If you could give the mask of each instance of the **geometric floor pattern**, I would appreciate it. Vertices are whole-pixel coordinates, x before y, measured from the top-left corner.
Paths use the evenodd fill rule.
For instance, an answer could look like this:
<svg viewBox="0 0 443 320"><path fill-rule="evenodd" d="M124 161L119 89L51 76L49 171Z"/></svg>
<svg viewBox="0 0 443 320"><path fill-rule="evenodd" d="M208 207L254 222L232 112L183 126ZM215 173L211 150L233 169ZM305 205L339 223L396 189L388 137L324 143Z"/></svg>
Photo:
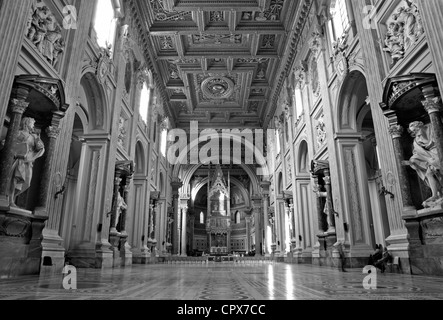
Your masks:
<svg viewBox="0 0 443 320"><path fill-rule="evenodd" d="M377 290L366 290L363 285L363 281L366 276L361 269L349 269L345 272L330 268L307 265L276 264L248 265L222 264L202 265L137 265L120 269L95 270L91 269L77 269L77 290L63 290L63 275L47 277L32 276L0 280L0 300L176 300L211 301L224 300L236 301L297 300L443 300L443 277L416 276L397 274L377 274Z"/></svg>

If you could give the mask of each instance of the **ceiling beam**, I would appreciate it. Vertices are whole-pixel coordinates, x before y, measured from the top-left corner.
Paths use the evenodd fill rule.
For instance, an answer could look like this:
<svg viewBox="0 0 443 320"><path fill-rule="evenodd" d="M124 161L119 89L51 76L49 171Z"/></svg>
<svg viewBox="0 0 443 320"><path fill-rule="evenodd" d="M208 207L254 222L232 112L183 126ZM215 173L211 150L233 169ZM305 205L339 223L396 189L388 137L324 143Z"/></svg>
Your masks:
<svg viewBox="0 0 443 320"><path fill-rule="evenodd" d="M175 5L175 9L179 11L193 11L199 9L207 11L222 11L234 9L234 10L249 11L260 11L260 5L257 0L232 0L216 1L208 3L203 3L200 1L188 1L190 0L183 1L179 0Z"/></svg>
<svg viewBox="0 0 443 320"><path fill-rule="evenodd" d="M185 54L182 40L180 35L177 33L174 37L175 39L175 43L177 52L180 59L183 59Z"/></svg>
<svg viewBox="0 0 443 320"><path fill-rule="evenodd" d="M204 56L209 59L222 58L226 59L231 58L235 59L248 58L261 58L278 59L279 57L277 53L269 53L257 55L254 55L249 52L240 53L236 52L214 52L208 51L206 52L187 52L184 57L184 59L200 59ZM159 60L177 60L181 58L175 55L162 54L155 57Z"/></svg>
<svg viewBox="0 0 443 320"><path fill-rule="evenodd" d="M204 29L200 29L200 26L196 28L195 26L183 25L181 26L176 24L168 26L164 25L160 26L155 23L150 29L150 36L164 36L177 34L185 36L199 34L203 33L218 34L229 34L233 33L238 34L249 34L253 33L262 34L267 34L284 35L286 31L283 25L279 24L265 26L261 24L259 25L252 25L244 26L240 25L234 30L232 30L228 27L211 27L210 31ZM202 28L205 28L204 23Z"/></svg>

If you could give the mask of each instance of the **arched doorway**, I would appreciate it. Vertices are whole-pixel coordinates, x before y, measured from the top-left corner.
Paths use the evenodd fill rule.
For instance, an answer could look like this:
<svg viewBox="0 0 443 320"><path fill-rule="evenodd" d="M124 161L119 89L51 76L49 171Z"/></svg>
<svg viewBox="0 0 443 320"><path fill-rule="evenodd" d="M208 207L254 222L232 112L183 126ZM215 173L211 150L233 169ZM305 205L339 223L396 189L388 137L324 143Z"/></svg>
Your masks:
<svg viewBox="0 0 443 320"><path fill-rule="evenodd" d="M71 246L72 237L75 230L75 225L74 223L77 212L77 202L76 202L78 191L78 184L80 165L82 156L83 146L81 139L85 132L84 126L85 116L80 110L77 110L75 117L71 142L65 185L65 196L63 206L61 224L61 236L64 241L64 248L68 250ZM81 117L79 114L80 111Z"/></svg>
<svg viewBox="0 0 443 320"><path fill-rule="evenodd" d="M298 150L298 156L296 170L296 188L297 200L296 204L297 208L296 213L296 221L298 233L297 246L297 250L305 252L308 251L312 251L317 240L314 229L315 214L315 210L313 210L312 197L312 190L310 168L309 147L307 141L303 140L300 144Z"/></svg>
<svg viewBox="0 0 443 320"><path fill-rule="evenodd" d="M147 232L147 207L146 205L148 193L148 187L147 158L146 149L141 141L136 142L135 155L135 171L133 181L134 183L132 213L129 215L133 217L132 221L131 232L129 232L130 238L129 242L133 253L133 260L137 263L146 263L146 255L148 254L147 241L148 237Z"/></svg>
<svg viewBox="0 0 443 320"><path fill-rule="evenodd" d="M342 201L345 213L345 225L346 239L350 243L352 256L362 258L367 256L368 252L372 251L376 243L374 220L380 221L377 232L378 240L385 236L386 205L381 197L377 196L377 184L380 178L380 171L375 143L375 131L372 116L366 79L362 72L354 70L348 76L343 83L338 101L337 124L338 122L337 142L342 182Z"/></svg>
<svg viewBox="0 0 443 320"><path fill-rule="evenodd" d="M103 241L101 249L97 248L97 240L102 238L101 234L106 227L107 217L99 213L111 211L107 206L107 192L112 193L112 190L106 190L106 174L105 169L108 164L106 160L108 157L107 153L109 142L108 136L109 126L106 94L93 73L85 73L80 82L79 97L75 112L76 116L73 126L73 142L69 158L74 162L79 158L78 173L73 179L71 187L66 190L67 195L64 201L65 208L69 208L65 213L62 229L65 235L69 234L69 239L64 239L67 241L68 257L72 264L79 267L99 267L104 264L111 263L111 258L110 244ZM69 201L73 201L73 205L69 205Z"/></svg>
<svg viewBox="0 0 443 320"><path fill-rule="evenodd" d="M255 227L259 225L255 223L255 219L251 210L250 183L247 173L237 166L229 167L220 167L224 174L225 182L230 185L227 189L229 194L225 199L223 208L217 207L215 210L213 204L213 197L210 196L210 190L213 186L213 178L210 172L209 166L204 166L195 172L190 182L191 190L191 195L190 204L188 212L190 216L188 230L189 236L188 245L192 255L200 255L204 253L213 253L214 248L227 246L229 253L233 252L246 254L253 250L255 243ZM222 233L210 233L219 227L221 232L224 225L216 225L212 224L218 215L222 220L227 219L230 231L222 245L219 243Z"/></svg>
<svg viewBox="0 0 443 320"><path fill-rule="evenodd" d="M389 223L385 195L381 192L383 187L383 180L378 153L378 148L370 105L368 104L360 110L357 118L358 132L362 132L364 138L362 142L363 146L365 159L371 208L372 218L373 223L372 227L374 235L375 244L381 244L385 245L386 240L390 234Z"/></svg>

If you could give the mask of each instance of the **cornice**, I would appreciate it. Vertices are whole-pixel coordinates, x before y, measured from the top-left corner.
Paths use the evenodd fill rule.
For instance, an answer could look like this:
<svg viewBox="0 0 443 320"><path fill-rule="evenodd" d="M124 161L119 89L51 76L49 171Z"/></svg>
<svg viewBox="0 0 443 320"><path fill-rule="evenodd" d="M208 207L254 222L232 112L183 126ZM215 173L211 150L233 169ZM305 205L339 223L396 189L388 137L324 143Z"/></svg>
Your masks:
<svg viewBox="0 0 443 320"><path fill-rule="evenodd" d="M264 128L267 128L269 124L272 119L272 115L276 112L277 108L277 103L286 78L289 74L289 73L297 55L297 51L298 45L302 38L302 33L306 25L312 6L314 2L311 0L304 0L303 4L299 7L297 16L299 17L293 21L294 22L290 36L291 40L287 42L287 48L285 58L284 57L285 62L282 63L279 70L276 74L280 73L280 76L277 81L273 91L273 95L271 99L270 109L265 116L264 123Z"/></svg>

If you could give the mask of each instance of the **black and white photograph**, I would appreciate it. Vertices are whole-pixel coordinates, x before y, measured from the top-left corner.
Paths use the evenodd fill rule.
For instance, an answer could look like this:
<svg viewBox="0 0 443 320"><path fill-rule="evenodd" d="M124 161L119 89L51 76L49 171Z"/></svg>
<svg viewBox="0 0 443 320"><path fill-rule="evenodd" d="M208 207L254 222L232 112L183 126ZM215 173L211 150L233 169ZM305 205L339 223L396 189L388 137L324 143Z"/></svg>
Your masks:
<svg viewBox="0 0 443 320"><path fill-rule="evenodd" d="M0 0L0 303L16 301L142 301L147 316L155 311L166 319L207 318L277 319L298 315L299 301L391 301L443 300L443 99L443 0ZM350 305L305 305L307 312L327 315L327 309L343 318ZM109 304L110 316L130 316L124 308ZM87 312L79 306L72 312ZM377 314L376 307L364 306Z"/></svg>

